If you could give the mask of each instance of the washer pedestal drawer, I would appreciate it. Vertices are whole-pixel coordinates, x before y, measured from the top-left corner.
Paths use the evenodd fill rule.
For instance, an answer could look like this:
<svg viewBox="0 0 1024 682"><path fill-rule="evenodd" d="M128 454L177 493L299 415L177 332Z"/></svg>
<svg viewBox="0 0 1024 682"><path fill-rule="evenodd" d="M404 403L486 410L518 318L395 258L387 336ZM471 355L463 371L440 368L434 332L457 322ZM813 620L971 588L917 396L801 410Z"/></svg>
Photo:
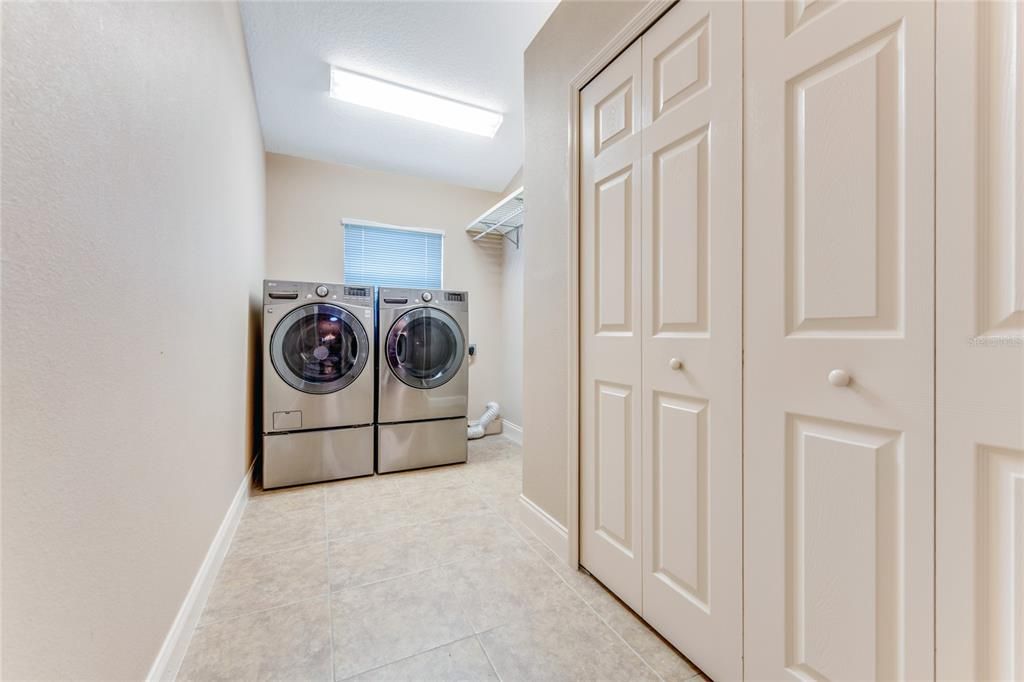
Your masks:
<svg viewBox="0 0 1024 682"><path fill-rule="evenodd" d="M373 426L369 426L265 435L263 439L262 471L264 488L272 488L373 474L374 449Z"/></svg>
<svg viewBox="0 0 1024 682"><path fill-rule="evenodd" d="M468 453L467 422L465 416L451 419L392 424L382 424L378 426L378 472L383 473L462 462L466 462Z"/></svg>

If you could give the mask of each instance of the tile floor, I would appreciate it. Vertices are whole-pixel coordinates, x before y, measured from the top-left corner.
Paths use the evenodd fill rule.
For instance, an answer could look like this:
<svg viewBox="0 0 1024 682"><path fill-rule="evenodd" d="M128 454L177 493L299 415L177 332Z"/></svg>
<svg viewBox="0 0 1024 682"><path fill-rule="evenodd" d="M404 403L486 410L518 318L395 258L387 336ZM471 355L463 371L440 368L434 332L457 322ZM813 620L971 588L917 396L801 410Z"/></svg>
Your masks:
<svg viewBox="0 0 1024 682"><path fill-rule="evenodd" d="M468 464L274 491L256 491L249 502L180 669L180 680L288 679L293 680L684 680L700 676L694 668L591 577L567 567L520 522L518 496L521 489L521 448L500 435L471 442Z"/></svg>

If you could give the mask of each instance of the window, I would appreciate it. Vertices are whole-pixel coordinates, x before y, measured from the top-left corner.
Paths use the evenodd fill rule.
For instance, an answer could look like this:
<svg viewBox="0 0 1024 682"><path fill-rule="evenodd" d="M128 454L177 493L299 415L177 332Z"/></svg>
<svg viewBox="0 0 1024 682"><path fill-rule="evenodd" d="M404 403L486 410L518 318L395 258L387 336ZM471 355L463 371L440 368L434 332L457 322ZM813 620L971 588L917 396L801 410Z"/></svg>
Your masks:
<svg viewBox="0 0 1024 682"><path fill-rule="evenodd" d="M354 221L344 221L344 277L346 283L415 288L442 288L443 233L435 231L384 226Z"/></svg>

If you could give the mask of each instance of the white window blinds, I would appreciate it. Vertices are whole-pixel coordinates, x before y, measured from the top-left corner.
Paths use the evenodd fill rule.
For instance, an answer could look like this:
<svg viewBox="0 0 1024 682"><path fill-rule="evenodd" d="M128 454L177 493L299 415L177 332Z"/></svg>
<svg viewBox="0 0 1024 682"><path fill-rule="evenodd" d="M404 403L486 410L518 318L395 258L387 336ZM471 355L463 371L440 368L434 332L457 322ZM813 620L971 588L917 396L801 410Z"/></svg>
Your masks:
<svg viewBox="0 0 1024 682"><path fill-rule="evenodd" d="M442 288L443 234L433 232L349 223L344 224L344 278L346 283L415 288Z"/></svg>

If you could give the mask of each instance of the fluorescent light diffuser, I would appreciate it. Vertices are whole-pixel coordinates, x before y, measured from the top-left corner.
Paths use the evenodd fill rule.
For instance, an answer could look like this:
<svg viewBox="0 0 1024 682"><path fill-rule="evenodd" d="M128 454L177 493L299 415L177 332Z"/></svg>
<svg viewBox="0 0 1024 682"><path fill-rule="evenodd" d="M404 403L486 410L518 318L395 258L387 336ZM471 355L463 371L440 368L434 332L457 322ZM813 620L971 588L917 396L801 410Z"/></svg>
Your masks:
<svg viewBox="0 0 1024 682"><path fill-rule="evenodd" d="M335 67L331 67L330 96L339 100L418 120L491 138L495 135L503 120L501 114L435 95Z"/></svg>

